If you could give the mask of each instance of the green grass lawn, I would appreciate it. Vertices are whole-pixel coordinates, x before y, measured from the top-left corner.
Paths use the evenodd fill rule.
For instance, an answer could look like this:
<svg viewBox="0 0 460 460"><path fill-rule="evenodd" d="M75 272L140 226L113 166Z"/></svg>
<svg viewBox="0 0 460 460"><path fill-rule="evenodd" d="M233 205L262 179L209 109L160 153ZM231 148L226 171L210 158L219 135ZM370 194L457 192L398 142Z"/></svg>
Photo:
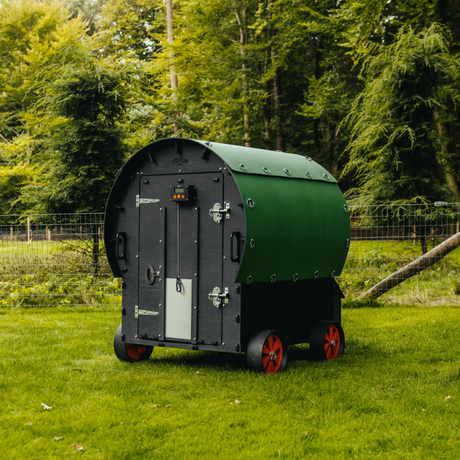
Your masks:
<svg viewBox="0 0 460 460"><path fill-rule="evenodd" d="M460 340L460 308L396 307L344 309L343 320L347 346L344 357L332 362L309 362L307 346L292 347L286 372L273 375L254 374L244 368L244 355L230 355L155 348L149 362L130 364L117 361L112 348L113 335L120 321L119 311L107 308L0 309L1 338L0 383L0 459L59 459L80 456L89 459L269 459L274 458L297 459L451 459L460 458L460 361L458 347ZM51 406L53 410L44 410L42 403Z"/></svg>

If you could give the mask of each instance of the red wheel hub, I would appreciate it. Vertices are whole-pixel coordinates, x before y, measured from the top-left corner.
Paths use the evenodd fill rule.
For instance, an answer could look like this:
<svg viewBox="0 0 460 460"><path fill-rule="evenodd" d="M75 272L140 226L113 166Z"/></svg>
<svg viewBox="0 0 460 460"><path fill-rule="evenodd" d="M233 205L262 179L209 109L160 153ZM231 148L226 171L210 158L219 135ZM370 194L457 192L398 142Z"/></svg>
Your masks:
<svg viewBox="0 0 460 460"><path fill-rule="evenodd" d="M268 374L276 373L279 369L281 365L283 356L283 350L282 343L278 336L274 334L270 334L267 338L264 343L262 354L262 360L265 371Z"/></svg>
<svg viewBox="0 0 460 460"><path fill-rule="evenodd" d="M146 350L146 346L141 346L128 343L126 343L126 350L128 355L133 361L137 361L141 359Z"/></svg>
<svg viewBox="0 0 460 460"><path fill-rule="evenodd" d="M338 330L336 326L330 325L326 332L324 342L324 347L326 359L331 360L336 358L339 352L341 343L340 340L340 335Z"/></svg>

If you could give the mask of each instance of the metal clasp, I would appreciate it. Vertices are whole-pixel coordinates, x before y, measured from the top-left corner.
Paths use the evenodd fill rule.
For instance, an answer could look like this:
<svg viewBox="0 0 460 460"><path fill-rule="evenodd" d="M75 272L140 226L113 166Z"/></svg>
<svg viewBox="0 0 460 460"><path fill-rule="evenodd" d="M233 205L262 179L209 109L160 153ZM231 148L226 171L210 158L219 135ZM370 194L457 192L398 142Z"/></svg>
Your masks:
<svg viewBox="0 0 460 460"><path fill-rule="evenodd" d="M228 295L229 291L228 287L225 288L223 293L222 294L219 288L220 287L215 287L212 292L208 294L208 300L212 301L215 307L219 308L223 300L224 303L227 304L229 303Z"/></svg>
<svg viewBox="0 0 460 460"><path fill-rule="evenodd" d="M222 220L222 214L225 213L226 215L226 219L230 219L230 203L228 203L224 202L224 206L222 210L220 203L215 203L212 209L210 209L209 214L217 224Z"/></svg>

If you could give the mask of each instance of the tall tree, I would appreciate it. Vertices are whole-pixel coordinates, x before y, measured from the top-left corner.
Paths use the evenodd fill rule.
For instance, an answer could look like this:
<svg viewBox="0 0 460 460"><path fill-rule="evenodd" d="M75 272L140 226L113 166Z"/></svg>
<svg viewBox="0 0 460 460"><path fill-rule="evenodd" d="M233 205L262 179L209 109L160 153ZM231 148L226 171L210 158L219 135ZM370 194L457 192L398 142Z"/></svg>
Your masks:
<svg viewBox="0 0 460 460"><path fill-rule="evenodd" d="M456 99L457 95L454 83L460 68L460 60L449 54L445 32L439 25L433 25L428 29L418 33L409 27L401 28L394 43L388 46L374 45L371 49L365 65L366 86L354 103L348 119L353 134L349 145L350 159L344 172L355 172L360 187L352 192L359 194L355 201L361 204L384 205L391 202L418 203L448 200L459 194L458 186L453 180L446 183L446 174L452 176L450 165L451 158L442 149L443 140L437 128L438 119L445 111L445 102ZM420 222L418 232L421 239L423 251L426 252L424 222Z"/></svg>
<svg viewBox="0 0 460 460"><path fill-rule="evenodd" d="M36 99L36 94L33 89L44 67L54 62L56 50L71 44L80 48L85 32L85 23L78 18L71 19L68 10L58 1L51 0L46 2L22 0L14 0L3 3L0 9L0 132L4 139L12 139L19 136L28 134L33 121L29 109ZM30 161L31 150L29 148L25 160ZM61 54L60 59L65 56Z"/></svg>
<svg viewBox="0 0 460 460"><path fill-rule="evenodd" d="M62 67L60 77L43 85L43 94L38 105L48 123L42 127L52 135L42 140L43 147L46 153L48 169L44 174L47 184L27 186L21 200L29 203L35 213L66 213L103 211L113 178L125 159L126 149L123 144L124 135L118 123L125 114L130 91L130 81L134 75L131 71L107 65L82 55L79 61Z"/></svg>
<svg viewBox="0 0 460 460"><path fill-rule="evenodd" d="M2 212L20 212L25 207L16 201L24 184L39 180L38 171L34 166L37 151L36 136L36 128L40 121L32 108L37 99L36 85L41 81L43 69L52 64L70 62L74 57L70 54L61 53L60 50L71 45L79 49L86 47L89 42L85 37L86 25L80 18L72 18L68 9L62 3L52 0L44 2L33 0L11 0L2 3L0 7L0 165L4 180L0 181L0 194L3 200Z"/></svg>
<svg viewBox="0 0 460 460"><path fill-rule="evenodd" d="M434 25L419 34L411 28L402 28L394 44L387 46L375 46L365 63L366 87L355 101L348 120L352 128L352 140L349 146L350 160L346 169L356 171L360 185L361 201L372 203L382 203L397 200L424 200L433 201L446 198L444 159L440 154L441 141L436 125L436 117L443 109L443 103L456 97L454 82L458 71L459 61L449 54L444 31L438 26ZM452 195L459 192L452 187Z"/></svg>

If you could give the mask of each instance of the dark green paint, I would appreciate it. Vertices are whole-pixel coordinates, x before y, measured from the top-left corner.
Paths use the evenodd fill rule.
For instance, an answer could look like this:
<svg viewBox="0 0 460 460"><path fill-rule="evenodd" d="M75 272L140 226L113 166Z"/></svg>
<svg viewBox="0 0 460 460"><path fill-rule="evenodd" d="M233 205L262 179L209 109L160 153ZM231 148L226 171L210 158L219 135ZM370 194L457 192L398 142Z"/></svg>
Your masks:
<svg viewBox="0 0 460 460"><path fill-rule="evenodd" d="M300 279L324 278L340 275L347 256L350 236L350 220L345 201L336 181L326 170L316 163L298 155L213 143L209 147L219 155L229 167L242 195L246 215L245 249L236 282L246 282L249 276L255 282L267 282L274 274L277 281L292 280L295 274ZM306 177L305 171L311 172L313 179ZM250 198L255 205L251 208L247 202ZM270 170L269 174L263 171L264 166ZM244 165L246 170L241 169L240 164ZM292 174L286 174L284 167ZM251 240L256 244L251 248Z"/></svg>
<svg viewBox="0 0 460 460"><path fill-rule="evenodd" d="M293 179L318 180L333 183L337 183L336 179L317 163L308 159L304 156L276 151L272 151L217 143L208 144L202 143L207 145L224 160L232 171L239 172L245 174L259 174L265 176L289 178ZM264 172L264 167L271 171L268 173ZM291 174L290 176L284 169L287 169ZM311 178L306 175L306 172L310 173ZM244 166L246 170L242 169L240 165ZM327 178L323 176L326 174Z"/></svg>

